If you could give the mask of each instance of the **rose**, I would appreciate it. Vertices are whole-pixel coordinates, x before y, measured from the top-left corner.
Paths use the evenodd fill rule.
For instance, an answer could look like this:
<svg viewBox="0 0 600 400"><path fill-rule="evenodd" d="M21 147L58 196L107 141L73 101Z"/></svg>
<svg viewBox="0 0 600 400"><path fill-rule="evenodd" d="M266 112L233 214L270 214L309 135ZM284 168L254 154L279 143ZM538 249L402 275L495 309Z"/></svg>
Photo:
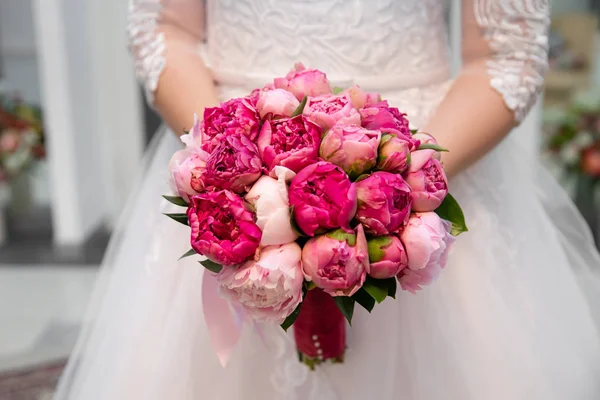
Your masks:
<svg viewBox="0 0 600 400"><path fill-rule="evenodd" d="M254 184L244 199L255 207L257 219L256 223L262 232L261 246L286 244L295 241L298 236L294 231L291 224L287 182L292 179L295 175L291 170L278 166L274 171L278 179L267 176L261 176L258 181Z"/></svg>
<svg viewBox="0 0 600 400"><path fill-rule="evenodd" d="M376 235L385 235L396 232L400 229L408 219L411 211L411 189L402 178L400 175L378 170L366 178L356 182L357 189L358 207L356 214L356 218L365 226L365 230L370 233Z"/></svg>
<svg viewBox="0 0 600 400"><path fill-rule="evenodd" d="M249 210L241 197L228 190L223 190L216 192L206 192L192 197L187 212L189 224L191 228L191 245L196 252L219 264L227 266L242 263L255 254L261 239L261 231L254 221L256 216Z"/></svg>
<svg viewBox="0 0 600 400"><path fill-rule="evenodd" d="M584 173L593 177L600 177L600 148L590 147L582 152L581 163L581 168Z"/></svg>
<svg viewBox="0 0 600 400"><path fill-rule="evenodd" d="M331 93L331 88L328 79L324 73L315 69L306 69L301 63L297 63L291 71L287 74L285 78L276 78L274 81L274 87L284 89L294 94L298 100L302 100L306 96L314 97L319 95Z"/></svg>
<svg viewBox="0 0 600 400"><path fill-rule="evenodd" d="M171 174L170 185L172 190L177 193L187 202L189 202L189 198L194 195L204 191L204 183L202 180L202 175L205 170L206 161L208 157L207 153L201 150L197 154L187 149L176 151L169 163L169 170Z"/></svg>
<svg viewBox="0 0 600 400"><path fill-rule="evenodd" d="M319 288L333 296L351 296L362 286L369 271L369 265L367 244L362 225L358 225L356 232L348 233L340 229L311 239L306 243L302 251L302 263L305 277L308 281L312 281Z"/></svg>
<svg viewBox="0 0 600 400"><path fill-rule="evenodd" d="M274 116L290 117L299 105L299 102L293 94L283 89L273 89L275 90L261 91L256 107L262 119L268 114L272 114Z"/></svg>
<svg viewBox="0 0 600 400"><path fill-rule="evenodd" d="M377 93L372 93L366 92L357 85L355 85L341 92L340 95L348 95L354 108L359 109L366 107L364 106L375 104L381 101L381 96Z"/></svg>
<svg viewBox="0 0 600 400"><path fill-rule="evenodd" d="M391 278L397 275L400 271L406 267L408 262L406 252L402 243L398 237L394 235L369 238L368 243L368 247L370 267L369 275L374 278L379 279L384 279Z"/></svg>
<svg viewBox="0 0 600 400"><path fill-rule="evenodd" d="M279 165L283 166L297 173L303 168L317 161L319 148L321 141L321 129L315 124L306 119L303 115L292 118L287 118L265 121L258 138L258 148L264 164L269 172L272 172L275 167Z"/></svg>
<svg viewBox="0 0 600 400"><path fill-rule="evenodd" d="M293 242L283 245L265 247L261 249L260 257L257 261L249 260L238 268L224 268L217 278L220 284L219 291L223 297L237 304L255 320L280 324L293 312L301 301L303 296L303 277L301 265L301 250L299 245Z"/></svg>
<svg viewBox="0 0 600 400"><path fill-rule="evenodd" d="M407 136L411 134L408 121L406 118L406 114L401 113L397 108L388 106L387 101L381 101L381 102L367 106L359 111L360 113L362 121L362 126L368 129L377 130L375 129L390 128L399 131L402 135Z"/></svg>
<svg viewBox="0 0 600 400"><path fill-rule="evenodd" d="M356 213L356 185L352 183L342 169L330 162L318 162L303 169L293 178L289 190L290 205L294 207L294 215L297 225L306 235L311 236L341 227L346 231L350 231L349 223Z"/></svg>
<svg viewBox="0 0 600 400"><path fill-rule="evenodd" d="M206 167L203 175L203 179L205 186L213 186L219 189L229 189L237 193L242 193L248 190L251 185L262 175L262 162L260 158L258 149L255 144L251 142L249 138L243 135L227 134L221 138L222 142L215 148L206 161Z"/></svg>
<svg viewBox="0 0 600 400"><path fill-rule="evenodd" d="M380 142L381 136L380 132L368 130L357 125L343 125L337 124L326 134L322 141L320 149L320 156L323 160L328 161L339 166L353 179L374 167L377 159L377 150Z"/></svg>
<svg viewBox="0 0 600 400"><path fill-rule="evenodd" d="M257 138L260 123L259 116L255 108L253 107L249 98L235 98L221 104L220 106L211 108L206 108L204 112L204 119L202 123L202 130L204 135L203 142L203 149L210 153L223 139L223 136L235 134L241 136L246 136L253 141Z"/></svg>
<svg viewBox="0 0 600 400"><path fill-rule="evenodd" d="M413 152L410 166L405 176L405 180L411 188L412 206L413 211L422 212L432 211L438 208L448 193L448 185L446 176L443 167L439 161L432 157L433 153L429 150L425 151L424 150Z"/></svg>
<svg viewBox="0 0 600 400"><path fill-rule="evenodd" d="M432 212L413 214L403 232L401 238L406 250L408 258L408 267L402 270L398 276L399 283L403 289L414 293L422 288L422 286L431 284L439 275L446 265L449 252L455 239L449 232L449 223L443 220L436 214Z"/></svg>
<svg viewBox="0 0 600 400"><path fill-rule="evenodd" d="M337 96L328 94L320 96L308 98L303 113L307 118L317 124L325 131L331 128L337 123L349 125L350 124L360 125L361 121L359 113L353 106L349 95Z"/></svg>
<svg viewBox="0 0 600 400"><path fill-rule="evenodd" d="M410 151L414 148L415 141L410 138L403 135L399 132L390 128L388 131L383 134L379 148L376 169L398 174L404 173L411 161L411 155Z"/></svg>

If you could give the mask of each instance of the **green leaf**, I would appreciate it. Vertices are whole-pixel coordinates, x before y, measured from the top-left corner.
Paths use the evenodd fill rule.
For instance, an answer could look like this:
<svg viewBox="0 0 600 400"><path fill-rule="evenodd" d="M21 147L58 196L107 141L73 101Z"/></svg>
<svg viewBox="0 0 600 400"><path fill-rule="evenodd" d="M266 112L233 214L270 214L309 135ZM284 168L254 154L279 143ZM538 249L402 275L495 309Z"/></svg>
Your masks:
<svg viewBox="0 0 600 400"><path fill-rule="evenodd" d="M438 216L443 219L450 222L452 224L451 235L457 236L464 232L467 232L468 230L463 212L460 206L454 197L449 193L445 198L441 204L435 211Z"/></svg>
<svg viewBox="0 0 600 400"><path fill-rule="evenodd" d="M295 309L284 321L281 325L280 325L283 330L286 331L288 330L290 326L292 326L295 321L300 313L302 304L302 301Z"/></svg>
<svg viewBox="0 0 600 400"><path fill-rule="evenodd" d="M366 173L364 174L363 174L357 177L358 178L354 181L357 182L361 181L369 177L371 175L367 173Z"/></svg>
<svg viewBox="0 0 600 400"><path fill-rule="evenodd" d="M178 222L187 226L188 224L189 226L187 214L183 213L175 213L171 214L163 214Z"/></svg>
<svg viewBox="0 0 600 400"><path fill-rule="evenodd" d="M418 129L410 129L411 134L413 135L417 133L418 131Z"/></svg>
<svg viewBox="0 0 600 400"><path fill-rule="evenodd" d="M389 141L395 136L391 134L385 134L381 137L380 146L379 144L380 148L382 146Z"/></svg>
<svg viewBox="0 0 600 400"><path fill-rule="evenodd" d="M397 286L397 282L395 277L388 279L388 297L394 298L395 300L396 296Z"/></svg>
<svg viewBox="0 0 600 400"><path fill-rule="evenodd" d="M392 242L392 237L388 236L380 236L378 237L374 237L369 239L367 243L368 247L369 260L372 264L379 261L385 256L385 252L384 248L387 248Z"/></svg>
<svg viewBox="0 0 600 400"><path fill-rule="evenodd" d="M211 272L218 273L223 269L222 265L207 259L208 260L199 261L200 264Z"/></svg>
<svg viewBox="0 0 600 400"><path fill-rule="evenodd" d="M422 143L418 148L418 150L425 150L429 149L434 150L440 152L446 152L450 151L445 148L436 144L430 143Z"/></svg>
<svg viewBox="0 0 600 400"><path fill-rule="evenodd" d="M315 283L311 281L305 281L305 282L304 286L307 291L309 291L317 287Z"/></svg>
<svg viewBox="0 0 600 400"><path fill-rule="evenodd" d="M184 258L197 254L195 250L191 249L190 249L178 259L178 261Z"/></svg>
<svg viewBox="0 0 600 400"><path fill-rule="evenodd" d="M351 325L352 316L353 316L355 300L349 297L343 296L335 296L334 299L338 307L350 325Z"/></svg>
<svg viewBox="0 0 600 400"><path fill-rule="evenodd" d="M336 95L337 95L344 91L345 89L338 87L334 87L332 91L333 94Z"/></svg>
<svg viewBox="0 0 600 400"><path fill-rule="evenodd" d="M374 307L375 305L375 299L368 294L364 289L365 288L360 288L352 297L352 299L356 301L355 302L359 304L364 308L370 313Z"/></svg>
<svg viewBox="0 0 600 400"><path fill-rule="evenodd" d="M305 96L302 100L299 105L296 109L291 116L292 118L302 114L307 102L307 96Z"/></svg>
<svg viewBox="0 0 600 400"><path fill-rule="evenodd" d="M354 233L348 233L341 229L337 229L326 234L327 237L340 241L346 241L346 243L350 246L354 247L356 244L356 234Z"/></svg>
<svg viewBox="0 0 600 400"><path fill-rule="evenodd" d="M163 195L162 197L171 203L176 205L179 206L186 207L189 205L188 204L182 197L174 196Z"/></svg>
<svg viewBox="0 0 600 400"><path fill-rule="evenodd" d="M385 279L375 279L368 276L363 286L363 288L377 303L381 303L387 297L388 293L388 281Z"/></svg>

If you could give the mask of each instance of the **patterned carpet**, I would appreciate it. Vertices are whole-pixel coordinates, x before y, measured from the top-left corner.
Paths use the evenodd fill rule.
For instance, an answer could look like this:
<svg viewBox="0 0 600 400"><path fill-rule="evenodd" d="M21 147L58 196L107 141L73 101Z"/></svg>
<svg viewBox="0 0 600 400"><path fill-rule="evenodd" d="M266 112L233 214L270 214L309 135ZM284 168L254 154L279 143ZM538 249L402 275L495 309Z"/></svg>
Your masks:
<svg viewBox="0 0 600 400"><path fill-rule="evenodd" d="M0 372L0 400L51 400L53 391L67 361L61 360L42 365L14 371Z"/></svg>

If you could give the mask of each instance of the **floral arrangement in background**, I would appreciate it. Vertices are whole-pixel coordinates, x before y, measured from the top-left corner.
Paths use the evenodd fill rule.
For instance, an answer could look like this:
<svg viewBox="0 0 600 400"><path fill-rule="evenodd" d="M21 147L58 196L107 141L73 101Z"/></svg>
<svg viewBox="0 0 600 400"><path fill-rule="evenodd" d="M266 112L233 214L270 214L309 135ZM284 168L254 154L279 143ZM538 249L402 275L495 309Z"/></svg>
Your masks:
<svg viewBox="0 0 600 400"><path fill-rule="evenodd" d="M42 117L40 109L24 102L17 96L7 96L0 94L0 182L8 182L32 165L34 161L45 157L45 152Z"/></svg>

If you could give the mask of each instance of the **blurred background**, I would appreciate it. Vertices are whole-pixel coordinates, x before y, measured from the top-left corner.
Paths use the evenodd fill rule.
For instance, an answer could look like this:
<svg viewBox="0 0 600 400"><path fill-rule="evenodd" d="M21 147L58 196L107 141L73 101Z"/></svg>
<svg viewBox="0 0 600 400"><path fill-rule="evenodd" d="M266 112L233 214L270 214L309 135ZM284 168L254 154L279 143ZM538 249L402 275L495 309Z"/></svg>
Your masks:
<svg viewBox="0 0 600 400"><path fill-rule="evenodd" d="M0 399L48 399L75 340L109 237L139 172L137 168L160 120L146 105L135 79L125 35L127 1L121 0L0 0ZM598 26L600 0L552 0L553 10L550 53L551 63L543 98L522 126L515 133L527 138L533 154L540 157L571 195L600 242L600 33ZM454 42L459 41L459 16L451 13L448 17Z"/></svg>

